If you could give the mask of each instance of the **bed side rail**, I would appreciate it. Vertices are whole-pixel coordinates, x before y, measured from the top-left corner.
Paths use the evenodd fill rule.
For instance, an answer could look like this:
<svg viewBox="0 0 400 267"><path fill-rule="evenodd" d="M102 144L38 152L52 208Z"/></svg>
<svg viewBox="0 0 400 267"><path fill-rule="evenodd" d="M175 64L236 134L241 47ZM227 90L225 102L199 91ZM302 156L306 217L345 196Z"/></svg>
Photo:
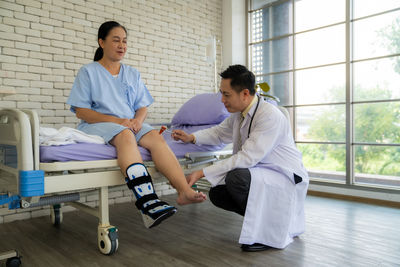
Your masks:
<svg viewBox="0 0 400 267"><path fill-rule="evenodd" d="M220 158L224 158L228 157L232 155L232 150L228 149L224 150L206 152L190 152L185 154L185 158L189 159L192 163L190 163L190 166L194 166L207 163L213 162L219 160Z"/></svg>

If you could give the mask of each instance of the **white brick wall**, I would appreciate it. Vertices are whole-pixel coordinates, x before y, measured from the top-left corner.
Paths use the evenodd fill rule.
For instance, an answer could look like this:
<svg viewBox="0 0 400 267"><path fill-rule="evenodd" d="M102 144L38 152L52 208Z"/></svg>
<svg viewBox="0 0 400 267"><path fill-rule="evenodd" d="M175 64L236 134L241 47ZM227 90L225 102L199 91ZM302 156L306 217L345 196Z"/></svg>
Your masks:
<svg viewBox="0 0 400 267"><path fill-rule="evenodd" d="M128 51L124 62L138 69L155 100L149 111L148 122L169 121L181 105L195 94L213 91L214 83L213 67L208 65L204 59L206 40L214 34L220 40L222 33L222 0L116 0L110 1L90 0L86 1L76 0L0 0L0 87L13 88L23 97L9 96L0 98L0 107L15 107L41 109L53 112L41 112L41 121L44 126L60 127L67 124L72 126L78 121L72 113L59 111L68 111L68 106L62 104L68 96L78 69L83 65L92 61L97 44L97 30L101 23L108 20L117 20L128 29Z"/></svg>
<svg viewBox="0 0 400 267"><path fill-rule="evenodd" d="M14 88L18 95L0 97L0 108L24 108L38 110L43 126L59 127L66 126L74 127L78 121L65 104L78 69L83 65L92 61L97 45L97 31L102 22L109 20L118 21L128 29L128 52L123 62L138 69L156 102L149 108L148 122L169 121L182 104L195 94L214 91L214 68L206 63L204 59L206 42L209 37L214 35L220 40L222 35L222 0L32 0L0 0L0 88ZM49 215L48 207L27 210L9 211L7 207L0 206L0 223L40 216ZM117 187L110 190L110 204L131 201L132 193L124 187ZM155 184L157 194L163 195L175 192L167 183ZM98 205L96 197L87 196L81 200L91 205ZM74 210L70 207L64 207L64 211ZM217 57L220 66L220 50Z"/></svg>

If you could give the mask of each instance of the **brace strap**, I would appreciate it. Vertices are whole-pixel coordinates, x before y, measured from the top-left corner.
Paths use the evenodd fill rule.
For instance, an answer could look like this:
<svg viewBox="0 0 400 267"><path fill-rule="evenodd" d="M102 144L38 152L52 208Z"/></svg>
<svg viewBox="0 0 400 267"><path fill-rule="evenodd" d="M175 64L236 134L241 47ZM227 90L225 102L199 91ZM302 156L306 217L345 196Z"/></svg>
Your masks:
<svg viewBox="0 0 400 267"><path fill-rule="evenodd" d="M159 201L159 202L154 203L142 209L142 212L146 214L147 214L149 210L153 209L153 208L165 205L167 205L171 208L174 208L167 203L163 201Z"/></svg>
<svg viewBox="0 0 400 267"><path fill-rule="evenodd" d="M143 205L147 202L151 200L155 200L158 199L158 196L154 193L146 195L145 195L142 197L138 199L137 200L135 203L136 207L141 210L143 211Z"/></svg>
<svg viewBox="0 0 400 267"><path fill-rule="evenodd" d="M149 176L142 176L137 178L131 179L133 180L128 179L127 184L128 188L132 190L134 190L134 187L138 185L150 182L152 183L151 177Z"/></svg>

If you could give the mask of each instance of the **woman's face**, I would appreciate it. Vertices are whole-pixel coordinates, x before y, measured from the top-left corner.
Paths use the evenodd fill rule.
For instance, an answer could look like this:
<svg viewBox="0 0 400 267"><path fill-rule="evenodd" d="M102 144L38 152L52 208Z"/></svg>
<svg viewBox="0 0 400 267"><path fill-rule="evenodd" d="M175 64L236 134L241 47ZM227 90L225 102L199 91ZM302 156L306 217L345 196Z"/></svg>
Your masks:
<svg viewBox="0 0 400 267"><path fill-rule="evenodd" d="M99 43L102 48L103 48L104 56L108 59L112 61L118 61L122 60L127 50L127 38L126 33L122 27L115 27L111 30L110 31L108 35L107 35L105 40L99 39Z"/></svg>

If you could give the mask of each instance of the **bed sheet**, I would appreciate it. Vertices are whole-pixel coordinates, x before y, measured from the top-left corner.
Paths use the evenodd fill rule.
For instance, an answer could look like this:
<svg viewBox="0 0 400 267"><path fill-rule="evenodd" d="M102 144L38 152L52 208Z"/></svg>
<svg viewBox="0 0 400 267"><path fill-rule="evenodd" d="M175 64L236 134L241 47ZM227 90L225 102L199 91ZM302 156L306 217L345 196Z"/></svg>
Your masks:
<svg viewBox="0 0 400 267"><path fill-rule="evenodd" d="M107 145L88 143L78 143L76 144L58 146L40 146L40 162L46 163L51 162L82 161L88 161L112 159L116 159L116 150L112 145ZM185 144L179 141L174 141L172 138L170 133L164 131L163 136L166 141L177 158L182 158L186 153L191 152L215 151L223 149L226 146L223 144L215 146L213 145L205 145ZM176 126L171 129L181 129L188 133L192 133L196 131L212 127L213 125L201 125L197 126ZM151 160L151 156L149 151L139 146L139 150L144 161Z"/></svg>

